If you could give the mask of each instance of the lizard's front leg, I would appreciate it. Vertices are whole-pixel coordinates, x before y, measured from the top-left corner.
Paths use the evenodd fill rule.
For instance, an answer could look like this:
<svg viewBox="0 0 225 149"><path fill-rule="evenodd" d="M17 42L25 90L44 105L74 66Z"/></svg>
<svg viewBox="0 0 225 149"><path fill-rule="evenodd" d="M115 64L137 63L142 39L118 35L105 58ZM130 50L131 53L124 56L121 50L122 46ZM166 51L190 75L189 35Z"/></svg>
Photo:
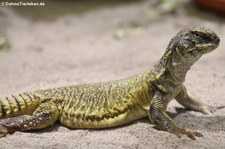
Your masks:
<svg viewBox="0 0 225 149"><path fill-rule="evenodd" d="M40 129L45 128L51 125L58 119L58 115L59 113L55 103L50 102L46 102L39 105L39 106L34 112L32 115L23 115L15 117L9 118L4 119L0 120L0 138L3 137L9 133L11 133L17 131L24 131L36 129Z"/></svg>
<svg viewBox="0 0 225 149"><path fill-rule="evenodd" d="M170 132L174 134L180 138L182 135L186 135L189 137L193 139L195 139L195 135L196 137L200 137L204 136L202 134L195 131L188 131L179 127L165 112L166 107L165 107L163 103L167 103L166 99L165 98L160 92L156 92L156 93L153 98L151 104L150 102L149 117L151 122L155 124L158 128L163 130L166 131Z"/></svg>
<svg viewBox="0 0 225 149"><path fill-rule="evenodd" d="M200 100L196 98L194 98L187 93L186 88L183 84L182 86L182 90L180 92L175 98L179 103L185 107L190 109L193 110L200 112L206 115L210 115L211 113L206 106L204 106Z"/></svg>

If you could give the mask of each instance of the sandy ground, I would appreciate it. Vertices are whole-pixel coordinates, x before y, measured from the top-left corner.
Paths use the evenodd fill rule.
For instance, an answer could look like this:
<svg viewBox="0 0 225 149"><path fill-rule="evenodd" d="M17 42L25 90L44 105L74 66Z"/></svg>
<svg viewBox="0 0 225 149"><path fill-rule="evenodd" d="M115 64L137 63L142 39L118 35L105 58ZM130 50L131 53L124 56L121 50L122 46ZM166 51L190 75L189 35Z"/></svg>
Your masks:
<svg viewBox="0 0 225 149"><path fill-rule="evenodd" d="M148 1L140 1L140 2L124 4L112 7L103 7L79 14L74 13L60 16L48 21L39 19L33 20L19 11L10 7L0 7L0 32L9 38L12 47L9 52L0 51L0 94L4 96L37 89L70 85L82 83L105 81L124 78L144 70L151 66L162 56L169 41L178 31L186 27L198 24L205 24L213 28L217 32L221 39L221 43L218 49L211 53L201 58L192 68L188 74L185 82L190 92L201 99L205 104L214 107L225 105L225 52L223 51L225 46L225 20L210 14L205 15L201 12L193 15L189 10L185 9L176 15L166 15L154 21L147 22L141 30L137 31L132 31L134 24L146 22L145 13L150 9L150 5ZM180 125L185 128L199 131L204 134L204 138L198 138L194 141L185 136L180 139L169 133L154 129L147 119L140 120L124 126L112 129L96 130L71 130L59 124L56 124L50 128L44 130L32 132L17 132L0 139L0 148L115 148L225 148L225 109L217 109L212 116L205 116L199 113L185 110L181 112L176 112L176 107L182 108L183 107L173 100L168 106L168 110L174 114L173 119ZM129 28L131 31L127 33L125 37L118 39L114 38L115 32Z"/></svg>

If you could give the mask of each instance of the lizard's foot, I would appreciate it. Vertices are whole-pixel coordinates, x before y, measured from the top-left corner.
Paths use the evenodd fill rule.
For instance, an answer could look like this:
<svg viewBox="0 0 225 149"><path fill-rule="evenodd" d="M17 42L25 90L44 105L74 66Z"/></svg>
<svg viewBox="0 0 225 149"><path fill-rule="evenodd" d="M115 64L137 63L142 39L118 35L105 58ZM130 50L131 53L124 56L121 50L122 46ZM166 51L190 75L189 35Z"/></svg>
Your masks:
<svg viewBox="0 0 225 149"><path fill-rule="evenodd" d="M205 115L212 115L213 111L214 113L216 109L214 108L215 109L211 108L207 107L208 106L202 106L199 110L199 112L203 113Z"/></svg>
<svg viewBox="0 0 225 149"><path fill-rule="evenodd" d="M7 128L0 124L0 138L4 137L5 136L9 133Z"/></svg>
<svg viewBox="0 0 225 149"><path fill-rule="evenodd" d="M196 131L188 131L184 129L178 128L177 128L173 131L171 132L176 135L176 136L180 138L184 135L185 135L194 140L195 140L195 137L202 137L204 136L200 133Z"/></svg>
<svg viewBox="0 0 225 149"><path fill-rule="evenodd" d="M213 107L215 106L202 106L202 110L200 112L206 115L213 115L211 114L215 112L219 109L221 109L225 108L225 106Z"/></svg>
<svg viewBox="0 0 225 149"><path fill-rule="evenodd" d="M52 125L57 119L59 114L57 108L55 104L50 102L45 102L47 103L42 103L34 112L32 115L23 115L15 117L9 118L4 119L0 120L0 138L3 137L9 133L12 133L16 131L25 131L29 130L40 129L45 128Z"/></svg>
<svg viewBox="0 0 225 149"><path fill-rule="evenodd" d="M5 136L9 133L11 133L16 132L14 131L21 129L19 128L23 128L22 127L19 122L21 122L22 119L19 117L14 117L12 118L8 118L0 120L0 138Z"/></svg>

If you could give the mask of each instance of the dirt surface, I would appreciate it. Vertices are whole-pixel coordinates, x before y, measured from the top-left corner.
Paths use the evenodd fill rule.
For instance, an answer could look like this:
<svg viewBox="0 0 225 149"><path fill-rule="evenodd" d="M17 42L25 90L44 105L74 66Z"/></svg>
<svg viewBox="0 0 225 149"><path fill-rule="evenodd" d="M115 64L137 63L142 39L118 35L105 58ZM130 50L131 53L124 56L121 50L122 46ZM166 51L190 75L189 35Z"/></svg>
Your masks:
<svg viewBox="0 0 225 149"><path fill-rule="evenodd" d="M0 93L3 97L7 95L44 88L72 85L74 84L106 81L120 79L142 71L150 67L162 56L169 41L177 32L187 27L199 24L207 25L215 30L221 38L221 44L215 51L203 57L192 67L187 76L185 83L192 94L198 97L207 105L212 107L225 106L225 54L224 50L225 46L225 19L202 11L198 12L186 8L181 10L176 14L168 14L160 16L156 19L147 21L145 13L151 9L149 1L138 1L124 4L116 5L112 7L106 6L79 13L67 13L49 20L40 19L46 15L42 13L36 13L34 17L26 15L32 12L24 13L16 7L0 7L0 33L8 38L11 43L11 48L8 52L0 51ZM169 105L168 109L172 114L175 121L181 126L185 128L202 132L204 136L194 141L185 136L180 139L169 133L154 129L147 119L139 120L130 124L118 128L99 130L71 130L59 124L56 124L50 128L44 130L31 132L17 132L0 139L0 148L117 148L214 148L225 148L225 108L218 109L209 117L193 111L182 110L178 112L174 109L183 107L173 100Z"/></svg>

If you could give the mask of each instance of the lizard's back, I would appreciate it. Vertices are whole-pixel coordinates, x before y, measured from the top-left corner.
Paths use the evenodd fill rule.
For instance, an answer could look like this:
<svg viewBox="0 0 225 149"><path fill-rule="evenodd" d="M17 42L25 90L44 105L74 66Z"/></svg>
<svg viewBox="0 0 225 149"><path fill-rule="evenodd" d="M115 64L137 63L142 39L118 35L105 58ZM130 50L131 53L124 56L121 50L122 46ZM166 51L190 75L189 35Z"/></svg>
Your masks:
<svg viewBox="0 0 225 149"><path fill-rule="evenodd" d="M142 101L144 102L148 100L145 91L142 87L141 81L139 77L135 77L128 80L127 79L111 82L100 83L92 84L87 84L62 88L67 94L63 97L64 101L62 104L62 109L59 118L60 122L65 125L71 128L101 128L117 126L147 116L146 111L142 108L141 104L145 104L143 103L137 103L139 98L142 98Z"/></svg>
<svg viewBox="0 0 225 149"><path fill-rule="evenodd" d="M20 115L31 115L41 104L50 102L55 104L59 113L58 119L62 124L71 128L103 128L117 126L123 124L128 123L134 120L147 116L145 108L146 105L149 106L149 97L145 80L148 74L144 72L129 78L116 81L100 83L88 84L84 84L66 87L57 88L53 89L39 90L13 96L14 95L4 98L0 98L0 119L12 117L16 117Z"/></svg>

